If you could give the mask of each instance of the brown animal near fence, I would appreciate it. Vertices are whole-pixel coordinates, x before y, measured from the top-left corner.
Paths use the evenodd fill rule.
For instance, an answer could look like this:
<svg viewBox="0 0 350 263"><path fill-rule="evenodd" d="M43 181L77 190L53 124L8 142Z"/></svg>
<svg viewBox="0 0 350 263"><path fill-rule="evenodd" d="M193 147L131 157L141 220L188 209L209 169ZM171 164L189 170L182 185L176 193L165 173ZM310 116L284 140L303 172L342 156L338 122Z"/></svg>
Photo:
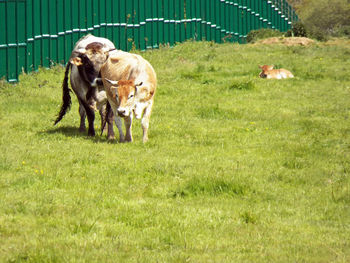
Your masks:
<svg viewBox="0 0 350 263"><path fill-rule="evenodd" d="M132 135L132 125L133 113L137 119L141 119L141 124L143 131L143 142L148 141L148 132L149 124L157 83L157 79L155 71L149 62L139 55L117 50L110 52L108 59L101 68L101 76L109 104L110 104L114 114L117 127L119 131L119 142L130 142L133 140ZM122 127L122 119L124 119L126 134L124 135Z"/></svg>
<svg viewBox="0 0 350 263"><path fill-rule="evenodd" d="M269 79L278 79L293 78L294 76L291 72L287 70L282 68L280 69L274 69L274 66L272 65L264 65L259 67L262 71L259 75L259 77Z"/></svg>

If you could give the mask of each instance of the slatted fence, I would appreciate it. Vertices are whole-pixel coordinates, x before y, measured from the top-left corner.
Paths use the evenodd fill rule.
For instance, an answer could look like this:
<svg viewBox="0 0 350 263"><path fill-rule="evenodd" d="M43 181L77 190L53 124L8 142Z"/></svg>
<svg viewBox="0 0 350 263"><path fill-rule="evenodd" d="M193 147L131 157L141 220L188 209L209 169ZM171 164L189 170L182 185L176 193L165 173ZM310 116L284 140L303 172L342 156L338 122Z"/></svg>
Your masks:
<svg viewBox="0 0 350 263"><path fill-rule="evenodd" d="M8 82L16 82L20 73L35 70L40 66L47 67L55 63L65 64L76 41L82 36L89 33L108 38L114 42L117 48L128 51L133 48L144 50L158 47L163 44L173 45L177 42L181 42L189 39L213 41L220 43L224 41L244 43L248 32L254 29L265 28L277 29L283 32L289 29L292 23L298 19L292 7L284 0L233 0L229 1L221 0L0 0L0 78L5 77Z"/></svg>

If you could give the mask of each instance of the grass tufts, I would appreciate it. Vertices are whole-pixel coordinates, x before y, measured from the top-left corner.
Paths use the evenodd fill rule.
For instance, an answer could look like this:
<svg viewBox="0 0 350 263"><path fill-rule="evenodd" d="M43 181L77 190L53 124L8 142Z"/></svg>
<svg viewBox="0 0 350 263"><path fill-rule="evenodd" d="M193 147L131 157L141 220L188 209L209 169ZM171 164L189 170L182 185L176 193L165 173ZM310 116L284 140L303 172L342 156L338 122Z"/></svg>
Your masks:
<svg viewBox="0 0 350 263"><path fill-rule="evenodd" d="M251 90L255 89L255 85L253 81L251 80L247 80L249 81L236 81L231 83L228 87L229 90Z"/></svg>
<svg viewBox="0 0 350 263"><path fill-rule="evenodd" d="M204 179L200 178L193 178L182 187L175 190L172 194L173 197L180 197L184 198L187 197L206 196L204 195L211 196L218 196L222 195L234 197L232 196L243 196L250 191L248 187L242 184L235 182L230 181L226 181L220 178L208 178Z"/></svg>
<svg viewBox="0 0 350 263"><path fill-rule="evenodd" d="M246 212L243 212L240 216L241 219L244 223L249 224L256 224L257 222L257 216L252 213L248 211L244 211Z"/></svg>
<svg viewBox="0 0 350 263"><path fill-rule="evenodd" d="M41 68L36 72L20 76L20 82L11 85L0 80L0 262L272 262L350 262L350 216L349 212L350 192L350 99L350 61L349 42L340 39L329 43L318 43L308 46L215 44L211 42L192 41L145 52L135 51L150 61L157 73L158 83L149 129L149 141L143 145L141 121L133 119L133 143L108 142L105 134L92 138L79 131L78 101L72 93L72 108L55 127L52 123L61 107L64 67L56 66L49 70ZM274 64L292 71L297 78L282 80L259 79L259 64ZM100 117L96 113L95 126L100 126Z"/></svg>

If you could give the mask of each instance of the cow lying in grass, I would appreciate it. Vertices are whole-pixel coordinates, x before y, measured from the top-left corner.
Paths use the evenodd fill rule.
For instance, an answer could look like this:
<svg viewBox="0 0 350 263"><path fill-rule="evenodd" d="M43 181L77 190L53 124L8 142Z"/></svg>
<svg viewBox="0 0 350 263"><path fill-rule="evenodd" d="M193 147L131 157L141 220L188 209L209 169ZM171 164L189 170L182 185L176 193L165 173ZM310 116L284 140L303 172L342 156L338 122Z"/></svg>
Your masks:
<svg viewBox="0 0 350 263"><path fill-rule="evenodd" d="M259 75L259 77L263 78L272 79L277 79L292 78L294 77L293 74L289 71L285 69L274 69L274 66L272 65L264 65L259 67L262 71Z"/></svg>
<svg viewBox="0 0 350 263"><path fill-rule="evenodd" d="M100 68L107 59L109 51L116 49L112 42L105 38L96 37L90 34L78 40L71 54L69 61L66 66L65 75L62 86L63 90L63 102L57 118L54 124L56 125L63 117L70 108L71 104L70 90L68 86L68 79L69 71L71 68L70 80L71 86L79 101L80 126L79 130L82 132L85 131L85 119L88 118L88 136L95 136L94 124L95 114L94 109L99 110L103 124L106 109L107 97L105 92L103 89L99 89L94 80L99 76ZM108 125L108 138L110 139L114 138L113 125L113 117L112 113L106 116Z"/></svg>
<svg viewBox="0 0 350 263"><path fill-rule="evenodd" d="M157 82L156 74L150 63L138 55L117 50L110 53L109 57L105 63L101 68L101 77L107 94L107 98L115 116L115 121L119 131L119 138L120 142L130 142L133 140L132 135L132 127L133 111L137 120L142 117L141 124L143 131L143 142L148 141L148 132L149 124ZM122 119L124 119L126 131L125 137L122 128Z"/></svg>

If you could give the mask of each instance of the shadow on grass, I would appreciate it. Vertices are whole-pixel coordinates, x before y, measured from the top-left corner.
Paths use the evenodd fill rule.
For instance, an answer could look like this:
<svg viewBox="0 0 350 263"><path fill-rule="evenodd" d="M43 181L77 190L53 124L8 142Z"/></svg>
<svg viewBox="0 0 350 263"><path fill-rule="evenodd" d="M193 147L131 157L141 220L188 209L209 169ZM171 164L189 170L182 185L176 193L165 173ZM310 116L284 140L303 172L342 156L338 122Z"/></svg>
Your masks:
<svg viewBox="0 0 350 263"><path fill-rule="evenodd" d="M112 140L108 140L105 131L101 136L101 134L100 130L95 130L96 135L94 136L89 136L87 135L87 131L82 132L76 127L70 126L66 126L64 127L55 127L42 131L39 132L39 134L45 134L50 135L61 134L67 137L68 138L81 138L92 141L92 142L97 143L113 143L111 144L118 143L116 139Z"/></svg>

